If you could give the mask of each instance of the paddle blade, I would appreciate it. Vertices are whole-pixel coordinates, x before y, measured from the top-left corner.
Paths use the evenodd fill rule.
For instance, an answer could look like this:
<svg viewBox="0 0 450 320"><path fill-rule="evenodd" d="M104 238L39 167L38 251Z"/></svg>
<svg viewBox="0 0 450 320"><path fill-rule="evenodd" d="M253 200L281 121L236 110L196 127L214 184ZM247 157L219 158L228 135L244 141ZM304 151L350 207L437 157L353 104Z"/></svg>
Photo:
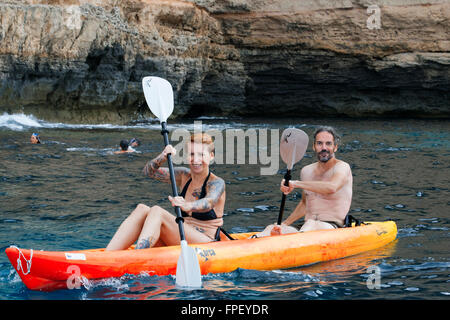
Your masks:
<svg viewBox="0 0 450 320"><path fill-rule="evenodd" d="M282 159L286 164L288 169L291 170L294 164L301 160L305 153L308 146L309 140L307 134L303 131L299 129L293 128L288 128L283 131L281 138L280 145L280 154Z"/></svg>
<svg viewBox="0 0 450 320"><path fill-rule="evenodd" d="M152 112L161 122L165 122L172 113L174 106L173 92L171 84L167 80L157 77L151 76L147 76L142 79L142 83L144 94L147 104Z"/></svg>
<svg viewBox="0 0 450 320"><path fill-rule="evenodd" d="M186 241L182 239L181 244L181 253L178 261L176 273L176 286L189 289L201 288L202 284L200 266L194 249L188 246Z"/></svg>

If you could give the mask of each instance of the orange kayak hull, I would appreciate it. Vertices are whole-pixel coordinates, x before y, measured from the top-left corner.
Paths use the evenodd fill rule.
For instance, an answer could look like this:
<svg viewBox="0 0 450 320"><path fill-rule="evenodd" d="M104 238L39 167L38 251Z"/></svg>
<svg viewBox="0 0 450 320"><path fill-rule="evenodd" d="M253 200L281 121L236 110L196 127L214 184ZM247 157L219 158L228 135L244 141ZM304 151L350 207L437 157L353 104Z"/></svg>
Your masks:
<svg viewBox="0 0 450 320"><path fill-rule="evenodd" d="M202 274L231 272L239 268L257 270L269 270L290 268L342 258L384 246L396 238L397 228L394 221L370 222L369 224L357 227L315 231L258 238L248 239L253 233L232 234L238 240L213 242L198 244L190 244L196 251ZM175 275L177 263L180 253L180 246L173 246L134 250L130 248L126 250L108 251L97 249L74 251L39 251L28 249L21 249L13 246L6 249L6 255L28 289L33 290L50 291L58 289L70 289L84 278L89 280L122 276L126 274L138 275L144 273L151 275Z"/></svg>

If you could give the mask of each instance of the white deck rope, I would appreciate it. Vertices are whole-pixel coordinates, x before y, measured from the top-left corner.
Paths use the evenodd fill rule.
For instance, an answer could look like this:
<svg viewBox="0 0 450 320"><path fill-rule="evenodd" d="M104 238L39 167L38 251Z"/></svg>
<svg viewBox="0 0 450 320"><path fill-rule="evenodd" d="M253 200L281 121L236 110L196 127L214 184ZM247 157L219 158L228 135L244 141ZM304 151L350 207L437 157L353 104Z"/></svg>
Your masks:
<svg viewBox="0 0 450 320"><path fill-rule="evenodd" d="M17 261L17 268L16 266L17 271L21 270L24 276L30 273L31 269L33 253L33 249L30 250L30 258L28 261L22 252L17 246L11 245L10 247L18 250L19 254ZM27 272L25 272L22 266L21 260L21 256L22 256L27 266Z"/></svg>

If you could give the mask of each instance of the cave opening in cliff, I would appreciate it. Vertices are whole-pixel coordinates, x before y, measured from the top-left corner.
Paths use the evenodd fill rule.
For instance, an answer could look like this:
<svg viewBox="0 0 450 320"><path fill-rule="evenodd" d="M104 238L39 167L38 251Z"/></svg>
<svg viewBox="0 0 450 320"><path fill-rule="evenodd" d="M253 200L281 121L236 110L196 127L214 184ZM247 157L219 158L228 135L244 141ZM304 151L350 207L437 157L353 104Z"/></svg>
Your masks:
<svg viewBox="0 0 450 320"><path fill-rule="evenodd" d="M187 118L195 118L209 114L208 113L208 109L212 109L210 108L212 107L204 104L192 104L189 109L189 111L182 117Z"/></svg>

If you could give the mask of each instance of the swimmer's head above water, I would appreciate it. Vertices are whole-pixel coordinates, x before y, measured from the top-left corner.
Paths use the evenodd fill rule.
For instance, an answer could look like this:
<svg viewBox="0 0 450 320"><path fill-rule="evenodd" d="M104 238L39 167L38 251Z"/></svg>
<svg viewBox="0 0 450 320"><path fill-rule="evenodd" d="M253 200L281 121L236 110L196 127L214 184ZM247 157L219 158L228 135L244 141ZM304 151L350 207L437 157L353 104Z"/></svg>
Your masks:
<svg viewBox="0 0 450 320"><path fill-rule="evenodd" d="M32 133L31 137L30 138L30 142L33 144L40 144L41 142L40 137L38 133Z"/></svg>

